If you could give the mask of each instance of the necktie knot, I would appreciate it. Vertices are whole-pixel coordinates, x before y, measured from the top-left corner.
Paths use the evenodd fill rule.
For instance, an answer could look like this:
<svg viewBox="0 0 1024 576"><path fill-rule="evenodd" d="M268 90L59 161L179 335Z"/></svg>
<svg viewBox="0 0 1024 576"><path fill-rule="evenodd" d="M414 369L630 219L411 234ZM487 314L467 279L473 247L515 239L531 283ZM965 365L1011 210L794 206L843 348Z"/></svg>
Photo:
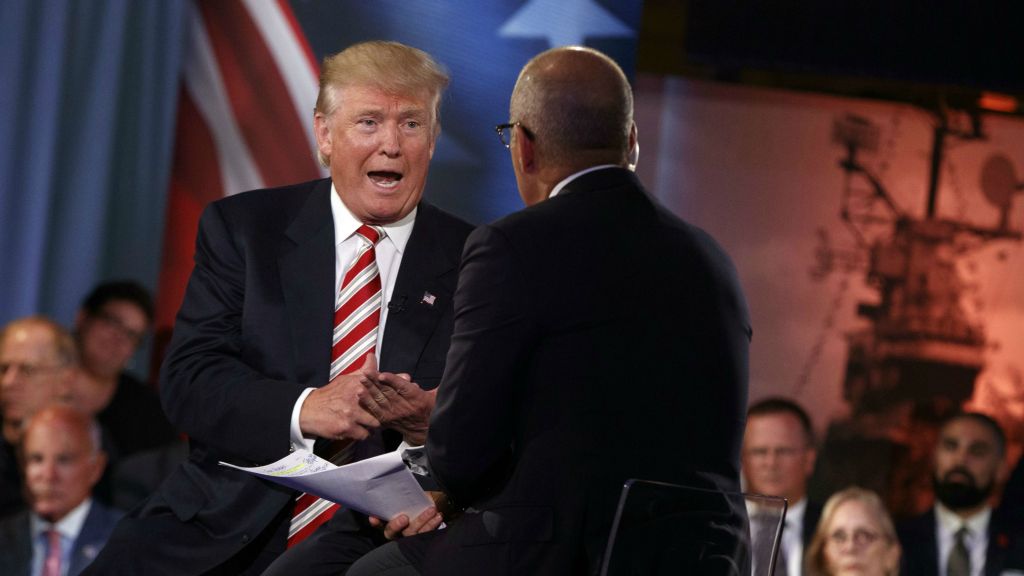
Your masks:
<svg viewBox="0 0 1024 576"><path fill-rule="evenodd" d="M357 229L356 233L369 243L372 246L374 246L387 235L383 228L363 224Z"/></svg>

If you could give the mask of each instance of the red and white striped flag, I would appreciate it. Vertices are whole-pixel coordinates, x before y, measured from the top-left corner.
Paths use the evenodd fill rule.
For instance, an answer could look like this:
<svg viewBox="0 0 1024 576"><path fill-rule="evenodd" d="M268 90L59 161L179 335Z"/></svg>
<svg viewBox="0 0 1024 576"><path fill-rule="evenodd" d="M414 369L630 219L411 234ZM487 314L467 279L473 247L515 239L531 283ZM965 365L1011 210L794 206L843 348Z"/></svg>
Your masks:
<svg viewBox="0 0 1024 576"><path fill-rule="evenodd" d="M201 210L212 200L246 190L310 180L325 175L316 160L316 146L311 122L318 89L318 64L286 0L195 0L190 9L176 130L176 140L168 200L157 306L157 348L153 359L158 360L183 297L187 281L193 266L194 242Z"/></svg>

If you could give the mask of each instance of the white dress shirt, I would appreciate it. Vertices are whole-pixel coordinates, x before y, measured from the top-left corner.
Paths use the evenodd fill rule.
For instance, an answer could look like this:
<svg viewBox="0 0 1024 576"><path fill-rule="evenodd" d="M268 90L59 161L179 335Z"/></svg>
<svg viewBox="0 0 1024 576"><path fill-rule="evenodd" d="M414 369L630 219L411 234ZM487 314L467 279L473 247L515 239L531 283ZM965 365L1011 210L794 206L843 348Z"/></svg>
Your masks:
<svg viewBox="0 0 1024 576"><path fill-rule="evenodd" d="M47 544L48 540L46 532L53 528L60 534L61 550L61 575L68 574L74 542L78 537L91 507L92 498L87 498L56 523L52 524L41 518L34 513L30 514L30 528L33 553L32 557L31 576L40 576L43 571L43 565L47 555Z"/></svg>
<svg viewBox="0 0 1024 576"><path fill-rule="evenodd" d="M804 521L807 505L807 499L803 497L800 501L788 508L782 538L782 546L786 554L788 576L802 576L804 547L803 542Z"/></svg>
<svg viewBox="0 0 1024 576"><path fill-rule="evenodd" d="M992 509L986 506L983 510L965 520L937 501L935 505L936 520L936 534L939 555L938 560L940 574L946 574L949 556L955 544L955 536L962 526L966 526L970 530L965 542L969 552L971 567L971 576L982 576L987 555L988 541L988 530L991 517Z"/></svg>
<svg viewBox="0 0 1024 576"><path fill-rule="evenodd" d="M779 558L785 557L788 576L802 576L804 546L803 545L803 531L804 521L807 505L807 499L803 498L795 504L788 506L780 544ZM749 517L753 518L758 511L757 506L748 501L747 509ZM752 521L751 525L752 535L752 542L759 537L757 533L758 527ZM758 573L758 567L754 566L754 573Z"/></svg>
<svg viewBox="0 0 1024 576"><path fill-rule="evenodd" d="M382 284L382 303L376 349L379 358L390 303L404 251L413 229L417 209L415 207L408 215L396 222L382 226L386 232L386 237L380 240L375 248L377 264ZM335 295L339 294L345 271L352 266L359 250L364 243L355 233L362 224L345 206L332 183L330 201L336 243L335 274ZM291 443L293 448L303 448L312 452L315 438L303 436L299 425L299 417L302 405L306 398L315 388L311 386L302 393L293 407L291 419Z"/></svg>

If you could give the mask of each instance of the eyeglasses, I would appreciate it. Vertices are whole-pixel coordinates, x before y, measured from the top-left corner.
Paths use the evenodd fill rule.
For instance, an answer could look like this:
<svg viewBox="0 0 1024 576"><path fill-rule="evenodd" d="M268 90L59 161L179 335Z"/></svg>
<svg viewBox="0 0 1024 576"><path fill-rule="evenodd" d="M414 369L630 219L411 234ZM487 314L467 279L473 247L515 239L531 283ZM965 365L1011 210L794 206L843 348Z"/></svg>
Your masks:
<svg viewBox="0 0 1024 576"><path fill-rule="evenodd" d="M105 326L112 329L121 336L130 341L137 344L142 340L145 335L145 331L138 331L128 326L119 318L107 312L99 312L91 316Z"/></svg>
<svg viewBox="0 0 1024 576"><path fill-rule="evenodd" d="M771 448L758 446L745 450L749 458L768 458L772 456L776 458L792 458L803 454L807 451L807 447L799 447L783 446Z"/></svg>
<svg viewBox="0 0 1024 576"><path fill-rule="evenodd" d="M48 371L57 370L65 367L65 364L47 365L37 365L14 362L4 362L0 364L0 377L5 377L11 370L17 370L24 378L30 378L44 373Z"/></svg>
<svg viewBox="0 0 1024 576"><path fill-rule="evenodd" d="M502 144L506 149L510 149L511 139L511 133L510 129L517 127L521 128L529 140L534 140L534 136L533 133L519 122L513 122L511 123L500 124L495 127L495 129ZM509 130L508 134L505 130Z"/></svg>
<svg viewBox="0 0 1024 576"><path fill-rule="evenodd" d="M843 529L839 529L831 533L828 537L830 543L837 547L841 547L851 540L856 547L867 547L883 537L880 533L864 529L857 529L853 531L852 535Z"/></svg>

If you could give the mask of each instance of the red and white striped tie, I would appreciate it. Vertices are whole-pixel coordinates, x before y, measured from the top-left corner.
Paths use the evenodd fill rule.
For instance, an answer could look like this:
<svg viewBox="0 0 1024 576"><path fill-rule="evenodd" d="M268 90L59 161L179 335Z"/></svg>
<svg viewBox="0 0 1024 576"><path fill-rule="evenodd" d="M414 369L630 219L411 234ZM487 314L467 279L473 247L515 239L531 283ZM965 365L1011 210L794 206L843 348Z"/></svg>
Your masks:
<svg viewBox="0 0 1024 576"><path fill-rule="evenodd" d="M336 304L330 372L330 381L339 375L353 372L361 367L367 355L375 351L379 324L382 298L382 286L375 256L375 245L386 235L383 229L363 224L355 233L364 242L357 255L354 263L345 274ZM291 521L288 539L288 547L294 546L314 532L317 528L331 518L338 509L338 504L304 493L298 497ZM352 442L343 440L330 443L324 452L333 463L340 464L347 462L351 456L353 446Z"/></svg>

